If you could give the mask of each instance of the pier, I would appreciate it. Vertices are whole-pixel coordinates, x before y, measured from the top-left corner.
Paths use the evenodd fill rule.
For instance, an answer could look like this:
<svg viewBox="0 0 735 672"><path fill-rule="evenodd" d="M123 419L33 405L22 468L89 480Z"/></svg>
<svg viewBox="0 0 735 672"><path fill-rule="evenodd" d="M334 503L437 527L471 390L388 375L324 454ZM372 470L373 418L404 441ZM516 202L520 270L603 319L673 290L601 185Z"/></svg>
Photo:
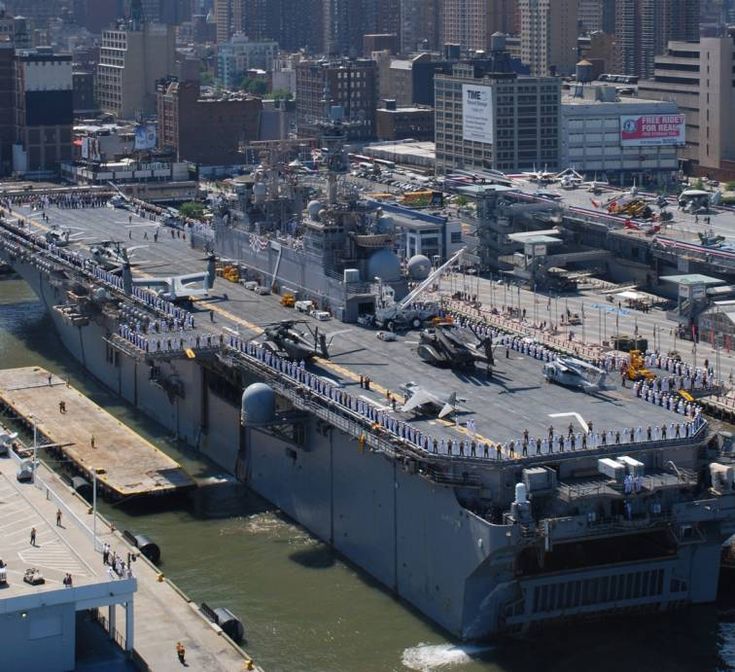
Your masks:
<svg viewBox="0 0 735 672"><path fill-rule="evenodd" d="M86 647L64 645L64 657L77 656L76 664L93 664L100 670L105 663L120 670L127 658L136 669L166 672L183 669L176 656L176 642L182 642L186 648L186 663L190 669L205 672L241 672L245 670L262 671L243 650L228 638L221 629L207 620L193 601L125 540L124 536L102 517L93 525L91 508L55 474L41 464L34 483L20 483L15 479L18 457L0 458L0 498L6 510L0 525L0 555L6 564L8 585L0 593L0 612L8 614L22 609L23 617L32 621L49 617L48 606L64 602L83 618L84 635L96 643ZM8 641L0 656L0 664L10 661L10 669L19 669L32 662L35 654L18 639L14 648ZM129 574L119 577L102 562L103 543L124 560L136 555ZM32 586L22 580L27 567L34 567L44 576L45 584ZM72 577L71 589L62 584L66 574ZM29 544L30 528L36 529L35 543ZM61 663L43 669L62 669Z"/></svg>
<svg viewBox="0 0 735 672"><path fill-rule="evenodd" d="M62 379L39 367L26 367L13 369L0 370L0 403L30 427L35 427L39 435L72 462L75 468L90 481L96 477L100 490L112 498L167 494L194 487L194 483L177 462L123 424Z"/></svg>

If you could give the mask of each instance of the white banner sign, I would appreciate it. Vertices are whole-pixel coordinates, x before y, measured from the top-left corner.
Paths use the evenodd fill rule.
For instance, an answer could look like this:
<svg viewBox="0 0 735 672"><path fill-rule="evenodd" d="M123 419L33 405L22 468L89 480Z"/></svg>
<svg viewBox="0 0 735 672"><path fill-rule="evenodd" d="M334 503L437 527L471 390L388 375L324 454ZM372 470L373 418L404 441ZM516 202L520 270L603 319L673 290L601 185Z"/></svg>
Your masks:
<svg viewBox="0 0 735 672"><path fill-rule="evenodd" d="M463 132L463 140L489 144L493 144L493 110L492 87L467 84L462 84L463 106L462 110Z"/></svg>

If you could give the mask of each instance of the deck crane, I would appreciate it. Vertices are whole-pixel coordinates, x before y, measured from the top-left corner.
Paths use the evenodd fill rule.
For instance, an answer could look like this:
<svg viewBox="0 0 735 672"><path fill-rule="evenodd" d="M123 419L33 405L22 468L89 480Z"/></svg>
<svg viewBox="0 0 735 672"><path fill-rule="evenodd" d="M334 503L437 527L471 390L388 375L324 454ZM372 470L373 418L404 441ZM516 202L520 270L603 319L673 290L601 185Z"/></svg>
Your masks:
<svg viewBox="0 0 735 672"><path fill-rule="evenodd" d="M438 315L438 309L434 307L415 308L411 305L450 268L459 260L468 248L464 247L453 255L443 264L436 269L399 302L395 301L393 287L379 283L377 294L379 298L375 313L375 325L390 331L412 328L419 328L424 321Z"/></svg>

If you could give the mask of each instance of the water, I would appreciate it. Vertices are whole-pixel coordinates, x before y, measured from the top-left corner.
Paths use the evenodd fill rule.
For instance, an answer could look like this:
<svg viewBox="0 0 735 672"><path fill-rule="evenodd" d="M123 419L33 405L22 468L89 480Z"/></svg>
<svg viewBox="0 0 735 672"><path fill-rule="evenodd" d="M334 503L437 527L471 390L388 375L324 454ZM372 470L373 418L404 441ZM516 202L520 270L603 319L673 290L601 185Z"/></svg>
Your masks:
<svg viewBox="0 0 735 672"><path fill-rule="evenodd" d="M175 443L169 435L93 382L59 343L41 304L22 281L0 279L0 361L3 367L40 365L70 379L71 383L178 460L203 485L196 493L173 504L123 508L102 504L102 511L120 527L145 533L161 545L164 560L163 571L197 602L229 607L246 625L247 649L268 672L531 672L542 668L547 672L574 670L618 671L717 672L735 669L735 623L711 607L692 609L674 615L611 621L596 625L567 625L530 641L468 646L448 640L446 635L296 526L283 519L271 506L213 466Z"/></svg>

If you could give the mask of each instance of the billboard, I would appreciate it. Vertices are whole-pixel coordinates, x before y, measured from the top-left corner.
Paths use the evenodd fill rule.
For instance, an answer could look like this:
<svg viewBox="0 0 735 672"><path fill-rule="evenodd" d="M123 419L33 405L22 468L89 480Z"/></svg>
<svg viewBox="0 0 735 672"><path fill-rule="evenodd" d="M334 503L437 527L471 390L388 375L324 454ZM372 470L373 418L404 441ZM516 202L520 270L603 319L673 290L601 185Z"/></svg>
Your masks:
<svg viewBox="0 0 735 672"><path fill-rule="evenodd" d="M81 139L81 158L89 160L99 162L101 161L101 155L99 142L98 138L86 136Z"/></svg>
<svg viewBox="0 0 735 672"><path fill-rule="evenodd" d="M620 117L621 147L677 145L685 144L686 139L685 134L686 120L685 116L680 114L664 115L652 114L654 115L625 115Z"/></svg>
<svg viewBox="0 0 735 672"><path fill-rule="evenodd" d="M157 137L156 126L148 124L150 125L140 125L135 128L135 144L134 146L135 150L149 150L156 147Z"/></svg>
<svg viewBox="0 0 735 672"><path fill-rule="evenodd" d="M488 144L493 144L493 110L492 87L467 84L462 84L462 98L463 102L462 111L463 140Z"/></svg>

